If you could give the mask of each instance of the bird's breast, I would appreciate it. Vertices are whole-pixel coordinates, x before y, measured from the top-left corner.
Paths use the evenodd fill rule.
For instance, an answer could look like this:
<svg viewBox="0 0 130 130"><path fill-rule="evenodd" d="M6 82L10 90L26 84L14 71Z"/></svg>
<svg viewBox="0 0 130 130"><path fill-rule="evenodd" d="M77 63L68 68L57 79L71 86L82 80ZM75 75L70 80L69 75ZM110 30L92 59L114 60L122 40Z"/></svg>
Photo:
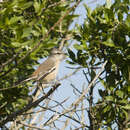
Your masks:
<svg viewBox="0 0 130 130"><path fill-rule="evenodd" d="M43 79L45 82L50 82L56 79L56 77L58 73L59 65L56 65L56 68Z"/></svg>

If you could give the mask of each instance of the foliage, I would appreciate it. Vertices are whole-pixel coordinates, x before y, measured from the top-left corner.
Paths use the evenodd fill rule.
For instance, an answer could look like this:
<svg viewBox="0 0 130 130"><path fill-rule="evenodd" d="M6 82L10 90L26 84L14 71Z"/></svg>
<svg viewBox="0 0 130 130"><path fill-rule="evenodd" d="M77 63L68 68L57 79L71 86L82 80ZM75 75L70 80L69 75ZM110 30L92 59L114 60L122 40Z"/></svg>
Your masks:
<svg viewBox="0 0 130 130"><path fill-rule="evenodd" d="M112 129L113 124L117 123L119 129L123 130L122 129L126 127L126 122L125 122L128 118L128 110L130 110L130 107L128 99L129 95L130 79L130 43L129 39L130 33L130 14L128 13L129 9L129 0L115 0L113 4L107 1L105 5L97 7L96 9L92 10L85 5L87 13L87 17L85 20L83 25L77 27L75 33L75 39L79 42L75 44L74 43L74 47L77 51L77 53L73 52L72 50L68 50L71 59L70 64L78 64L84 67L92 68L101 67L103 62L108 61L108 62L105 68L103 76L99 78L99 82L104 86L105 90L99 90L99 93L102 98L93 106L93 113L95 113L95 118L97 122L93 128L93 129L104 128L105 126ZM90 70L94 73L93 69ZM91 74L90 77L93 79ZM92 124L89 125L92 126Z"/></svg>
<svg viewBox="0 0 130 130"><path fill-rule="evenodd" d="M61 105L68 99L65 99L62 103L52 100L57 104L51 107L49 103L52 99L44 101L43 106L40 104L44 114L44 110L55 113L48 119L42 126L46 125L52 119L54 119L50 128L56 128L55 121L57 122L62 115L67 118L64 125L67 127L68 119L72 120L79 124L83 128L92 130L106 128L112 130L116 123L119 130L122 130L128 127L129 114L130 108L129 102L130 82L130 67L129 63L130 59L130 43L129 39L130 33L130 14L128 13L129 9L129 0L116 0L112 3L108 0L105 4L92 10L87 6L85 5L87 16L83 25L77 25L74 31L67 29L77 15L73 15L73 11L68 14L55 28L52 28L62 16L66 14L75 1L73 0L69 1L53 0L4 0L0 4L0 82L0 122L7 118L6 124L10 120L11 114L16 112L15 117L18 115L17 111L28 107L31 109L32 107L25 105L29 103L32 98L32 93L30 93L34 85L30 82L16 86L15 88L11 88L30 76L34 70L34 66L39 64L38 60L47 56L51 48L58 46L62 39L69 33L73 34L73 37L76 42L73 47L74 47L76 51L68 49L68 53L71 61L67 61L72 65L80 65L84 69L83 73L88 83L91 83L97 74L97 72L102 66L105 61L107 61L107 63L104 70L96 82L97 83L91 85L87 95L83 95L84 99L80 98L84 92L84 88L81 92L72 85L75 89L74 94L79 94L79 98L72 103L70 109L67 109ZM29 124L37 124L34 120L36 116L32 114L28 115L20 116L20 120L24 121ZM93 101L94 97L94 91L97 86L104 86L104 89L98 89L100 98L96 103ZM85 125L85 121L80 120L80 106L81 104L82 119L84 111L86 109L89 120ZM84 101L88 101L89 105L87 109L83 107L84 105ZM58 106L62 107L64 111L56 111ZM26 124L19 127L20 128L25 129ZM37 108L30 112L34 112L40 108ZM14 124L20 122L16 119ZM75 115L79 118L78 119L74 117ZM81 84L77 85L81 88ZM73 105L75 109L71 109ZM36 101L36 107L37 107L37 99ZM56 110L52 109L56 107ZM28 119L27 116L31 116Z"/></svg>
<svg viewBox="0 0 130 130"><path fill-rule="evenodd" d="M58 21L60 17L64 15L69 8L69 4L73 1L66 2L62 2L59 0L47 1L49 0L7 0L0 3L0 82L0 89L10 88L21 81L27 78L31 75L34 70L34 65L39 65L38 60L48 55L48 51L52 48L59 45L58 44L61 38L65 36L65 35L68 30L69 25L72 21L75 16L73 15L67 15L62 22L60 27L58 26L50 32L46 38L45 35L53 25ZM20 85L16 88L0 91L0 119L5 118L9 114L21 108L28 103L29 91L32 85L31 83L26 83L28 84ZM39 43L39 47L36 47L38 44Z"/></svg>

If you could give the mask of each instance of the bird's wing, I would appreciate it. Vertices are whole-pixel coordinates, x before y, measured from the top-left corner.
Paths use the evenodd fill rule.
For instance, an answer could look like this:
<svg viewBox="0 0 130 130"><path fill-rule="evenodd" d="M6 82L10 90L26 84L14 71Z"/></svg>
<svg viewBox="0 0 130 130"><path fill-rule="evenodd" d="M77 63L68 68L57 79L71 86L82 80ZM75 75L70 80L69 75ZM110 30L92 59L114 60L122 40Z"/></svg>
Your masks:
<svg viewBox="0 0 130 130"><path fill-rule="evenodd" d="M52 71L53 71L54 68L55 70L55 64L53 59L50 58L52 57L49 58L42 63L34 72L31 77L37 77L38 79L38 77L46 76ZM44 78L45 77L43 77L43 78Z"/></svg>

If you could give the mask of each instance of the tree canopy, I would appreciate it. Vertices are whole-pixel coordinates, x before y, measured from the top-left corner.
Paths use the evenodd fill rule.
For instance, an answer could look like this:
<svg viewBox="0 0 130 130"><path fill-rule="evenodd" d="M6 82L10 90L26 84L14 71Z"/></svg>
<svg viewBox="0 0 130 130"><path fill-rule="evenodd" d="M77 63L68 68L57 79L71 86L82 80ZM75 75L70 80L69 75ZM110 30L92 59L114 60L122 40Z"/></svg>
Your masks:
<svg viewBox="0 0 130 130"><path fill-rule="evenodd" d="M31 113L35 111L41 101L45 101L45 104L48 105L46 100L52 94L59 85L52 88L44 95L36 100L32 100L35 95L33 92L37 89L32 81L24 83L21 82L29 77L35 69L34 66L39 65L39 60L49 55L50 50L55 47L59 47L60 43L64 42L64 47L66 47L68 51L69 59L67 63L73 66L78 66L83 69L83 73L87 82L87 87L81 92L72 85L74 90L79 94L78 99L71 106L69 111L65 110L62 114L58 110L59 117L57 117L50 123L53 123L63 116L74 121L79 124L79 129L84 129L84 128L92 130L105 128L110 129L116 128L122 130L130 127L129 120L130 106L129 102L130 90L130 42L129 38L130 34L130 27L129 0L114 0L112 3L110 0L106 0L105 4L98 6L93 10L85 4L84 6L86 11L86 17L82 25L76 25L71 31L69 28L72 23L74 18L78 18L78 15L74 14L76 7L83 1L77 0L79 1L72 0L68 1L64 0L3 0L0 4L0 82L0 128L7 128L6 124L12 121L16 120L18 124L21 124L20 128L23 129L26 127L34 128L29 125L33 120ZM95 87L97 88L99 93L99 100L95 103L93 99ZM83 111L87 111L87 118L85 114L85 118L89 119L89 123L81 122ZM69 46L68 35L70 35L71 39L75 41L70 50ZM85 100L89 105L88 109L83 109L82 105ZM45 106L41 108L53 112L57 112L48 107L46 109ZM19 116L25 124L17 120ZM77 114L81 104L81 113ZM26 116L26 112L30 112L30 117ZM46 126L52 127L46 122L43 127ZM98 89L97 86L101 86L105 89ZM78 120L73 114L74 113L78 115ZM80 89L82 84L77 84ZM67 125L67 119L64 124ZM54 124L53 128L57 128ZM70 112L71 114L65 114ZM70 128L74 128L71 125Z"/></svg>
<svg viewBox="0 0 130 130"><path fill-rule="evenodd" d="M98 7L93 11L85 5L87 13L87 17L84 22L84 24L76 28L75 38L78 42L74 46L77 51L76 55L70 50L69 54L72 60L71 64L79 64L86 68L90 68L90 76L92 81L96 74L93 68L101 67L102 63L107 62L105 69L102 75L99 79L99 82L104 86L105 90L100 90L99 88L99 93L102 98L95 104L92 110L92 114L96 115L94 120L96 120L94 129L98 129L101 126L105 125L109 128L116 122L122 130L126 125L125 121L128 117L127 113L130 106L128 99L130 95L129 94L128 90L130 86L130 43L129 39L130 33L130 15L128 14L129 6L128 7L129 1L127 0L122 1L118 0L114 0L116 1L112 4L109 0L105 5Z"/></svg>
<svg viewBox="0 0 130 130"><path fill-rule="evenodd" d="M38 60L48 55L48 51L55 46L58 46L58 44L65 35L68 30L69 24L74 16L69 14L60 22L60 26L55 27L55 29L51 29L55 23L59 20L59 18L65 14L70 7L69 6L71 2L66 2L62 3L61 1L39 1L33 0L35 1L27 0L11 0L0 3L0 47L0 57L1 65L0 69L1 73L0 74L1 82L0 84L1 88L11 88L16 84L30 76L34 70L34 65L39 65ZM22 107L26 104L26 100L23 98L25 97L27 98L29 90L29 87L31 87L31 84L25 84L27 85L17 87L13 89L8 89L1 92L0 101L1 105L2 105L1 109L1 113L6 113L10 114L10 112L14 111ZM49 33L48 35L48 31L50 31Z"/></svg>

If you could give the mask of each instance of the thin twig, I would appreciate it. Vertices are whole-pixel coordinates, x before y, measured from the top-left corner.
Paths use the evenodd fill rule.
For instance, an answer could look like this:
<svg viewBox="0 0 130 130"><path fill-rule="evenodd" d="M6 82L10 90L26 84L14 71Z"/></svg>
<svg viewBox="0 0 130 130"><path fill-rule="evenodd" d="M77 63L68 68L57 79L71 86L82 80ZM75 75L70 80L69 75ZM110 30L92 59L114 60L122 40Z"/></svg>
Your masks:
<svg viewBox="0 0 130 130"><path fill-rule="evenodd" d="M51 8L60 4L64 2L61 1L57 2L56 2L50 5L49 4L47 8L43 8L42 11L46 11L44 10Z"/></svg>
<svg viewBox="0 0 130 130"><path fill-rule="evenodd" d="M70 112L68 111L72 111L73 112L69 115L72 116L75 111L76 106L78 106L80 102L84 97L87 92L88 92L91 87L95 82L98 78L104 69L107 63L107 61L105 61L105 62L102 66L98 73L92 81L88 86L77 100L73 103L72 103L70 107L62 112L62 115L58 115L54 116L52 120L46 124L50 124L56 120L64 114Z"/></svg>
<svg viewBox="0 0 130 130"><path fill-rule="evenodd" d="M80 68L76 69L75 71L71 73L66 75L60 79L58 80L61 81L70 77L77 73L80 69Z"/></svg>
<svg viewBox="0 0 130 130"><path fill-rule="evenodd" d="M25 58L33 52L41 45L42 41L44 41L46 37L47 38L49 36L50 32L54 30L56 26L58 26L67 15L74 9L79 5L80 1L81 0L78 0L74 6L73 6L69 9L68 10L55 24L51 27L48 31L39 41L34 47L35 48L33 48L24 55L26 56L24 56L20 59L18 60L17 64L18 64L24 60ZM0 76L0 77L4 76L15 68L15 66L14 66L11 68L3 74L1 75Z"/></svg>
<svg viewBox="0 0 130 130"><path fill-rule="evenodd" d="M13 57L9 59L9 60L4 63L2 63L2 65L0 67L0 71L1 73L3 69L6 65L10 64L14 59L15 61L15 59L19 54L20 53L23 51L21 49L21 51L13 55Z"/></svg>
<svg viewBox="0 0 130 130"><path fill-rule="evenodd" d="M35 125L30 125L26 124L21 121L17 121L16 123L21 124L24 126L35 129L40 130L46 130L44 129L39 127L33 126Z"/></svg>
<svg viewBox="0 0 130 130"><path fill-rule="evenodd" d="M11 86L13 87L4 88L0 89L0 91L2 91L15 88L19 86L17 85L22 85L22 84L31 80L35 80L34 79L38 81L39 81L44 78L49 74L55 70L55 67L52 68L47 72L43 75L39 76L37 80L37 77L36 76L28 78L24 80L19 83L16 84L15 82L15 85Z"/></svg>
<svg viewBox="0 0 130 130"><path fill-rule="evenodd" d="M28 104L23 108L17 111L12 113L13 114L8 115L6 119L4 119L1 121L0 122L0 127L1 127L8 122L13 120L18 116L22 114L32 108L35 107L41 102L53 93L60 85L61 84L56 84L58 85L53 86L45 96L43 96L37 100Z"/></svg>
<svg viewBox="0 0 130 130"><path fill-rule="evenodd" d="M57 100L52 100L51 98L47 98L51 101L53 101L58 104L55 105L53 106L50 106L50 108L54 108L58 106L60 106L64 109L65 109L62 104L66 102L69 98L68 96L66 99L65 99L61 102L55 101Z"/></svg>
<svg viewBox="0 0 130 130"><path fill-rule="evenodd" d="M43 109L48 110L52 112L56 113L60 115L64 115L62 116L69 118L74 121L78 123L79 125L80 123L80 121L75 119L75 118L69 116L64 113L64 114L56 111L49 108L46 108L41 106ZM45 125L43 126L46 126L48 122L47 122L43 124ZM84 124L87 128L88 126ZM86 109L86 108L85 107L85 109Z"/></svg>
<svg viewBox="0 0 130 130"><path fill-rule="evenodd" d="M60 42L59 50L62 50L64 46L65 42L66 41L71 39L72 38L72 34L68 34L67 36L66 34L66 37L62 39L61 44Z"/></svg>
<svg viewBox="0 0 130 130"><path fill-rule="evenodd" d="M73 106L75 106L79 104L79 103L85 95L89 90L91 87L95 82L98 78L104 69L107 63L107 61L105 61L100 70L93 80L92 81L88 86L87 89L85 89L81 96L74 102Z"/></svg>
<svg viewBox="0 0 130 130"><path fill-rule="evenodd" d="M80 1L81 0L78 0L74 6L73 6L69 9L68 10L55 24L51 27L48 31L40 40L34 47L34 48L27 52L25 56L21 58L18 62L19 63L26 57L31 53L37 49L39 47L43 40L45 40L45 38L47 38L50 32L55 29L56 25L57 27L63 19L75 8L79 5Z"/></svg>

